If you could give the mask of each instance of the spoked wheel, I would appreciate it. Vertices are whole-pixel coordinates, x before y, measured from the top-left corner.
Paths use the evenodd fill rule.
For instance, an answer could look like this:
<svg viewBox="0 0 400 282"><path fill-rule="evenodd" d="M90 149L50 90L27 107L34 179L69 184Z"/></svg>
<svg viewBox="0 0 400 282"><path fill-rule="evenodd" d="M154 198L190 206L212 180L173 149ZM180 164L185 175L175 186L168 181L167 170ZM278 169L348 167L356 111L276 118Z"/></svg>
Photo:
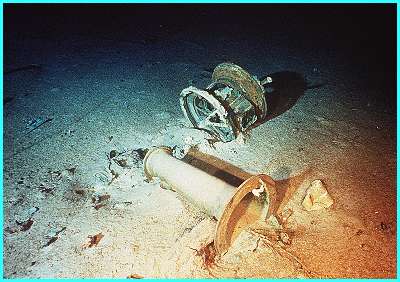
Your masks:
<svg viewBox="0 0 400 282"><path fill-rule="evenodd" d="M181 106L186 116L196 128L204 129L219 138L224 142L232 141L235 137L234 132L235 132L227 112L217 99L206 91L198 89L194 87L189 87L182 92L181 97Z"/></svg>
<svg viewBox="0 0 400 282"><path fill-rule="evenodd" d="M186 117L192 124L196 128L206 130L223 142L228 142L233 140L240 135L238 134L251 128L256 122L264 119L267 111L267 106L264 94L264 86L271 81L267 80L261 82L240 67L232 63L222 63L215 68L212 77L212 83L204 90L191 86L182 90L180 100L182 109Z"/></svg>

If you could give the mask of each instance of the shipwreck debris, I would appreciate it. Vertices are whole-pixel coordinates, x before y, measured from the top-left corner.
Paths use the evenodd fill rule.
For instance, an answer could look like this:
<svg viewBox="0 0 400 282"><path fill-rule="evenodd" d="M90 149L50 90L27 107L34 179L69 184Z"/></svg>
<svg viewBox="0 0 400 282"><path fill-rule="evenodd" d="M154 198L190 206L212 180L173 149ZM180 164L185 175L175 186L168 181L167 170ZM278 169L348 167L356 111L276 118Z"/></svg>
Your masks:
<svg viewBox="0 0 400 282"><path fill-rule="evenodd" d="M317 180L312 181L310 185L307 189L306 195L302 203L302 206L308 211L319 210L328 208L333 204L333 200L332 198L328 193L323 182L322 181L317 179Z"/></svg>
<svg viewBox="0 0 400 282"><path fill-rule="evenodd" d="M91 248L98 245L101 240L104 236L102 233L99 233L95 235L90 235L87 237L91 240L83 246L86 248Z"/></svg>
<svg viewBox="0 0 400 282"><path fill-rule="evenodd" d="M46 234L46 238L49 239L45 245L43 245L43 249L45 247L47 247L59 239L59 234L67 229L65 228L67 227L63 227L51 231L47 236Z"/></svg>
<svg viewBox="0 0 400 282"><path fill-rule="evenodd" d="M129 279L142 279L145 277L139 274L133 273L135 274L130 274L130 275L126 277Z"/></svg>
<svg viewBox="0 0 400 282"><path fill-rule="evenodd" d="M21 231L23 232L27 231L31 228L34 223L33 217L34 215L39 209L38 207L33 207L29 209L16 216L15 219L16 226L11 226L5 227L4 231L10 234L17 233Z"/></svg>
<svg viewBox="0 0 400 282"><path fill-rule="evenodd" d="M51 185L47 184L43 182L41 183L40 183L39 187L39 191L45 194L55 195L54 194L54 188L56 188Z"/></svg>
<svg viewBox="0 0 400 282"><path fill-rule="evenodd" d="M42 126L44 124L49 122L53 120L53 118L48 117L44 118L42 117L38 117L36 118L32 118L27 121L26 128L28 131L25 133L28 134Z"/></svg>
<svg viewBox="0 0 400 282"><path fill-rule="evenodd" d="M93 207L97 210L98 210L106 205L111 197L109 194L104 194L102 195L98 194L94 194L92 197L92 201Z"/></svg>
<svg viewBox="0 0 400 282"><path fill-rule="evenodd" d="M17 222L18 225L20 225L20 231L24 231L22 232L29 230L33 224L34 223L33 219L29 218L29 219L23 222Z"/></svg>
<svg viewBox="0 0 400 282"><path fill-rule="evenodd" d="M262 174L251 177L245 181L237 188L227 183L222 180L184 162L172 156L172 149L165 147L160 147L149 150L144 160L144 168L147 178L151 180L152 178L157 177L163 182L167 184L166 188L170 188L184 196L190 202L204 210L206 214L218 220L214 243L215 248L217 255L224 254L244 228L257 221L267 221L275 211L275 201L276 196L275 183L269 176Z"/></svg>
<svg viewBox="0 0 400 282"><path fill-rule="evenodd" d="M104 185L108 186L112 184L121 176L125 175L130 169L135 168L141 168L146 151L142 148L134 149L126 149L120 150L113 149L107 152L105 152L108 162L107 166L101 171L95 173L94 176Z"/></svg>
<svg viewBox="0 0 400 282"><path fill-rule="evenodd" d="M237 138L240 132L244 132L257 122L265 118L267 111L267 105L265 97L265 87L272 82L272 78L267 76L260 81L256 77L252 76L245 70L239 66L232 63L222 63L215 68L212 74L212 83L205 89L199 89L193 86L183 89L180 95L180 105L187 119L191 122L194 127L208 131L223 142L228 142Z"/></svg>
<svg viewBox="0 0 400 282"><path fill-rule="evenodd" d="M211 242L203 246L198 250L190 247L193 251L195 251L196 256L200 256L202 258L203 268L208 269L212 267L215 262L216 253L213 242Z"/></svg>

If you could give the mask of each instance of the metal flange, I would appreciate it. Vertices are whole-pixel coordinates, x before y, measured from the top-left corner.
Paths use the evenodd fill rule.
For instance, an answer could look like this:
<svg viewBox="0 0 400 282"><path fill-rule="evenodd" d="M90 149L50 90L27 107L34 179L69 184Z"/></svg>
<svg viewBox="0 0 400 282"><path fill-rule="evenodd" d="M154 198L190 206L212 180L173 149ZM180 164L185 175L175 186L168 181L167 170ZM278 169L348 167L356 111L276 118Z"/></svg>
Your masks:
<svg viewBox="0 0 400 282"><path fill-rule="evenodd" d="M260 82L252 76L245 70L239 66L232 63L226 62L220 64L216 66L212 75L212 81L215 83L221 83L226 85L234 89L240 90L243 95L256 106L256 113L259 119L264 119L266 115L267 109L267 105L264 93L264 89Z"/></svg>

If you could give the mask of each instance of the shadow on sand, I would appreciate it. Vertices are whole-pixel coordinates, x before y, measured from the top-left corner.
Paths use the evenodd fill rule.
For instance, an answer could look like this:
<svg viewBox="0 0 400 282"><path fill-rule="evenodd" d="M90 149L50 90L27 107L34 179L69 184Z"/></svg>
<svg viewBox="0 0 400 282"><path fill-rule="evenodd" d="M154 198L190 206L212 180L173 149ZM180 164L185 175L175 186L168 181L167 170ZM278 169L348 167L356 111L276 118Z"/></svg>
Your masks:
<svg viewBox="0 0 400 282"><path fill-rule="evenodd" d="M265 94L268 107L267 111L267 115L265 119L260 121L261 124L276 117L282 114L292 108L296 103L300 97L304 95L306 90L316 88L323 86L323 84L309 85L304 76L298 73L290 71L284 71L273 73L267 76L272 77L272 82L265 86L266 94Z"/></svg>

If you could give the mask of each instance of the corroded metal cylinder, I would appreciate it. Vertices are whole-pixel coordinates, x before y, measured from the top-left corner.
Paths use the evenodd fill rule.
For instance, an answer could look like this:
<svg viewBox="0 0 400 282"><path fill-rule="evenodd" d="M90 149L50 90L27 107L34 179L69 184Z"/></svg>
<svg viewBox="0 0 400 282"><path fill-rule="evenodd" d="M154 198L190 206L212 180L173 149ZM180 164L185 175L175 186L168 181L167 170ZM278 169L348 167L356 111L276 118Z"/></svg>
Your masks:
<svg viewBox="0 0 400 282"><path fill-rule="evenodd" d="M210 216L220 219L225 206L234 194L236 187L232 186L225 182L199 169L173 157L170 150L164 147L160 147L149 151L144 160L145 173L148 178L157 177L169 187L183 195L188 201L202 209Z"/></svg>
<svg viewBox="0 0 400 282"><path fill-rule="evenodd" d="M251 177L242 183L239 187L235 187L214 176L210 175L199 169L173 157L169 148L164 147L160 147L149 150L144 159L144 168L146 176L150 179L157 177L171 189L179 193L183 196L190 202L203 210L210 216L215 217L218 221L214 244L217 253L221 254L227 251L230 246L244 228L257 221L262 220L266 220L275 211L275 200L276 194L274 181L269 176L262 174Z"/></svg>

